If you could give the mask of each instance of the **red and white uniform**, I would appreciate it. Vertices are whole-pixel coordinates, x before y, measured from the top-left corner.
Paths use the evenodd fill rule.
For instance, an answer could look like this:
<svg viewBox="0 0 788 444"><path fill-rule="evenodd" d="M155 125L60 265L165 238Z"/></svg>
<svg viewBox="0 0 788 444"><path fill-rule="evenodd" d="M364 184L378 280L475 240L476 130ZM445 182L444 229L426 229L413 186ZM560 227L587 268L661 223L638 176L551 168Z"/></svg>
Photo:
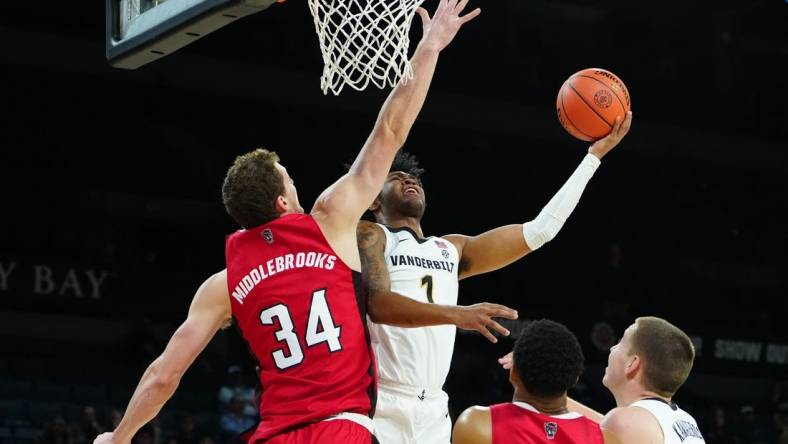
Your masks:
<svg viewBox="0 0 788 444"><path fill-rule="evenodd" d="M310 433L331 428L331 423L338 423L336 430L355 429L354 434L365 438L360 441L348 440L345 432L332 433L337 443L371 442L372 421L376 400L376 367L366 327L366 299L360 273L352 271L331 248L314 219L306 214L289 214L259 227L239 231L229 236L226 243L227 275L233 318L258 363L262 392L260 403L260 423L248 438L249 442L297 442L302 439L283 438L293 429L300 429L293 433L304 433L304 425L320 422ZM353 424L333 419L350 419Z"/></svg>
<svg viewBox="0 0 788 444"><path fill-rule="evenodd" d="M599 425L585 417L574 412L552 416L541 413L529 404L521 402L513 402L490 406L492 429L492 444L539 444L543 443L560 444L604 444L604 438Z"/></svg>

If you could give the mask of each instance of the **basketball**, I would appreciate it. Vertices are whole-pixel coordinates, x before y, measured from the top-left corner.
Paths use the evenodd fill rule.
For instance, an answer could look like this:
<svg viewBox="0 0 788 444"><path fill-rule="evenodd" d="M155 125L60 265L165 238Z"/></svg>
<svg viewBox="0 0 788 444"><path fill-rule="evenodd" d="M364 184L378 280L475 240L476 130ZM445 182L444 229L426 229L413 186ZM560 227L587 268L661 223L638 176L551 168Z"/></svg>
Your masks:
<svg viewBox="0 0 788 444"><path fill-rule="evenodd" d="M630 109L630 98L626 85L614 74L604 69L590 68L579 71L568 78L563 84L559 91L556 103L558 118L565 130L575 137L584 141L593 141L603 138L611 132L617 116L624 118L626 114Z"/></svg>

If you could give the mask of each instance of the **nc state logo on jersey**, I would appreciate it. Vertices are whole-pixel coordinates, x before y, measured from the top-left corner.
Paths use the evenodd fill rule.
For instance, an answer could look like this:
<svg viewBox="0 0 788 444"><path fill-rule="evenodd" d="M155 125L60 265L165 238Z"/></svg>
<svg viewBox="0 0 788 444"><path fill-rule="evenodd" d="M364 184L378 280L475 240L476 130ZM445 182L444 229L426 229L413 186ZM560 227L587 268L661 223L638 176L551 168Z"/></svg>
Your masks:
<svg viewBox="0 0 788 444"><path fill-rule="evenodd" d="M557 423L553 422L548 422L544 423L544 428L546 435L546 436L549 440L553 440L555 437L557 433L558 427Z"/></svg>
<svg viewBox="0 0 788 444"><path fill-rule="evenodd" d="M273 234L271 230L267 228L261 232L261 235L265 241L269 244L272 244L274 241Z"/></svg>

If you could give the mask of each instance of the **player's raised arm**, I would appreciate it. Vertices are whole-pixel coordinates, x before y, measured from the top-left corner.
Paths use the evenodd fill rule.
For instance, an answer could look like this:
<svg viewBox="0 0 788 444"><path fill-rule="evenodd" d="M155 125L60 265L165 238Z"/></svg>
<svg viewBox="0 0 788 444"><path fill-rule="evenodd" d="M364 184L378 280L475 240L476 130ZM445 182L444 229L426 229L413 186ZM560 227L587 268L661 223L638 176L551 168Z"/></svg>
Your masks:
<svg viewBox="0 0 788 444"><path fill-rule="evenodd" d="M524 224L515 224L502 226L473 237L458 235L449 235L444 237L456 246L460 254L459 275L460 279L496 270L514 262L553 239L571 214L578 202L587 184L600 164L600 160L621 141L631 127L632 115L630 111L624 119L618 118L610 135L594 143L589 149L589 153L566 182L542 210L536 218Z"/></svg>
<svg viewBox="0 0 788 444"><path fill-rule="evenodd" d="M316 202L312 214L331 230L336 228L340 230L355 226L366 209L370 206L382 187L396 153L402 147L423 104L433 76L439 53L452 41L460 27L478 15L480 10L475 10L465 15L461 15L469 0L440 0L439 5L432 19L424 8L417 8L423 24L423 36L411 60L414 75L412 79L402 81L391 93L381 109L372 132L351 167L348 173L322 193Z"/></svg>
<svg viewBox="0 0 788 444"><path fill-rule="evenodd" d="M163 353L147 368L134 392L121 421L116 430L110 433L103 433L95 439L94 444L127 444L140 428L157 415L165 402L171 398L179 384L182 376L219 329L228 324L232 318L226 280L226 271L222 271L206 280L197 291L189 310L188 317L173 335Z"/></svg>
<svg viewBox="0 0 788 444"><path fill-rule="evenodd" d="M419 302L391 291L389 275L384 256L385 244L385 235L378 225L362 220L357 228L358 244L364 281L369 290L368 313L372 322L403 327L421 327L439 325L455 325L461 329L478 331L492 342L498 342L491 330L507 336L511 333L492 318L499 317L510 319L517 319L517 311L498 304L483 303L466 306L443 305Z"/></svg>

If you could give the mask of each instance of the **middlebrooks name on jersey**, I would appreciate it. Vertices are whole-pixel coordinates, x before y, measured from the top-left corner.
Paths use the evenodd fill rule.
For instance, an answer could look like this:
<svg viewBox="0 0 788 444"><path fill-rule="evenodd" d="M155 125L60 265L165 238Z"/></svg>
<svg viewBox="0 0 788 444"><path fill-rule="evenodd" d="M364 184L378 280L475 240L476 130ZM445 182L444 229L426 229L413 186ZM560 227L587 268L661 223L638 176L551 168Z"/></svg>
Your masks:
<svg viewBox="0 0 788 444"><path fill-rule="evenodd" d="M239 303L243 304L244 300L252 290L261 282L269 277L281 272L293 269L308 267L322 268L328 270L333 270L337 258L334 255L316 252L299 252L295 254L290 253L278 256L267 261L265 265L261 264L249 271L234 288L232 295Z"/></svg>

